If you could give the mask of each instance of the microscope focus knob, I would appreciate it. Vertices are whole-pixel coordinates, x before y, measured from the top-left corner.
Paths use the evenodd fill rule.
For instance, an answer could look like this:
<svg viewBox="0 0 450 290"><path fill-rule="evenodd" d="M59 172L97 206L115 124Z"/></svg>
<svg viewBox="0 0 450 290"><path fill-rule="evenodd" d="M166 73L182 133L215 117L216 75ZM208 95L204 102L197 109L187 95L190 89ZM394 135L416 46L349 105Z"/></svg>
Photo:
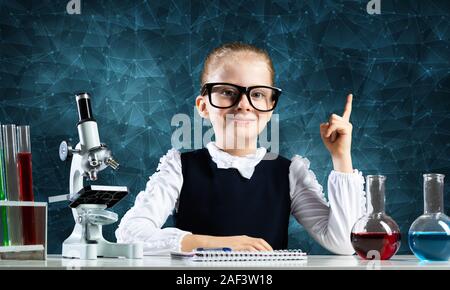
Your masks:
<svg viewBox="0 0 450 290"><path fill-rule="evenodd" d="M63 161L69 160L71 159L73 155L73 151L74 151L72 146L69 142L65 141L63 141L60 143L59 150L59 156L62 162Z"/></svg>

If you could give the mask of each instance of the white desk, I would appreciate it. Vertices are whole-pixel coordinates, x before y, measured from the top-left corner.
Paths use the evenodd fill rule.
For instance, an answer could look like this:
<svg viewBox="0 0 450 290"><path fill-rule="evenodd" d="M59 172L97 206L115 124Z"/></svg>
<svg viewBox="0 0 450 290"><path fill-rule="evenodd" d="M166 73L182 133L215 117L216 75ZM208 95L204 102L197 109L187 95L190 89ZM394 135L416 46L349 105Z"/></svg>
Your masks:
<svg viewBox="0 0 450 290"><path fill-rule="evenodd" d="M207 270L212 269L217 270L221 269L228 270L247 270L288 269L294 270L309 269L369 269L383 269L398 270L403 269L407 270L414 269L443 269L450 270L450 262L421 262L413 256L409 255L403 255L395 256L387 261L364 261L355 256L309 255L306 261L255 262L196 262L172 259L170 256L146 256L142 259L131 260L127 259L100 258L96 260L63 259L60 255L48 255L46 261L32 261L0 260L0 269L105 269L168 269L181 270L202 269Z"/></svg>

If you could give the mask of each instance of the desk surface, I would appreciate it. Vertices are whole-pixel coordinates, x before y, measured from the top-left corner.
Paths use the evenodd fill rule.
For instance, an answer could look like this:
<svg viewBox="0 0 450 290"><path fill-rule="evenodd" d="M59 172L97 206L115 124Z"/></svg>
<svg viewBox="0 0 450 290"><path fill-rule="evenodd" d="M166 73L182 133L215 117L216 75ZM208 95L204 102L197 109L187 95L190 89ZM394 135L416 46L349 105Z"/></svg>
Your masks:
<svg viewBox="0 0 450 290"><path fill-rule="evenodd" d="M101 258L94 260L65 259L58 255L48 255L47 260L43 261L0 260L0 269L91 269L95 268L104 269L121 269L125 268L129 269L133 268L138 269L182 269L186 270L195 269L227 269L231 270L242 269L248 270L253 269L344 269L437 269L445 269L450 270L450 261L446 262L421 262L415 257L411 255L399 255L394 257L387 261L364 261L355 256L309 255L306 261L252 262L196 262L173 259L169 256L146 256L142 259L137 259L133 260L120 258Z"/></svg>

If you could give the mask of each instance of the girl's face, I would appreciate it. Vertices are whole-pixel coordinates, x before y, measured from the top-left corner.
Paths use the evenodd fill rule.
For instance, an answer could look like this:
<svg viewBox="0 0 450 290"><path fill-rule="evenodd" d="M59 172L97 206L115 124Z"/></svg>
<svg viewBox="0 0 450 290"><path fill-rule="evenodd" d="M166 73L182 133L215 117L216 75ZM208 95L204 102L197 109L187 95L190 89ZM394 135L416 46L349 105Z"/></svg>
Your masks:
<svg viewBox="0 0 450 290"><path fill-rule="evenodd" d="M204 118L208 118L211 122L215 133L216 142L224 149L242 149L256 147L257 136L262 132L272 115L272 111L268 112L261 112L252 107L244 93L239 102L234 106L230 108L224 109L213 107L210 103L207 94L203 96L198 96L196 100L196 105L200 115ZM233 57L220 61L217 67L211 69L207 77L206 83L219 82L229 83L245 87L260 85L272 86L272 80L268 65L261 56L255 54L245 53L241 53Z"/></svg>

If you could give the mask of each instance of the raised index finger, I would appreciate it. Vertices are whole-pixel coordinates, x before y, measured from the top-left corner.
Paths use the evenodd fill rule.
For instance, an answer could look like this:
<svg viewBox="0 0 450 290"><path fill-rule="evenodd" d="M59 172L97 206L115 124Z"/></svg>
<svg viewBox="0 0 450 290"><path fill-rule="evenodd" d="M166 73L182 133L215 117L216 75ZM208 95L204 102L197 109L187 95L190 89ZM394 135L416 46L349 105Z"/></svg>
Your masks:
<svg viewBox="0 0 450 290"><path fill-rule="evenodd" d="M342 117L347 121L349 121L352 109L352 103L353 95L351 94L350 93L347 97L347 101L345 107L344 112Z"/></svg>

